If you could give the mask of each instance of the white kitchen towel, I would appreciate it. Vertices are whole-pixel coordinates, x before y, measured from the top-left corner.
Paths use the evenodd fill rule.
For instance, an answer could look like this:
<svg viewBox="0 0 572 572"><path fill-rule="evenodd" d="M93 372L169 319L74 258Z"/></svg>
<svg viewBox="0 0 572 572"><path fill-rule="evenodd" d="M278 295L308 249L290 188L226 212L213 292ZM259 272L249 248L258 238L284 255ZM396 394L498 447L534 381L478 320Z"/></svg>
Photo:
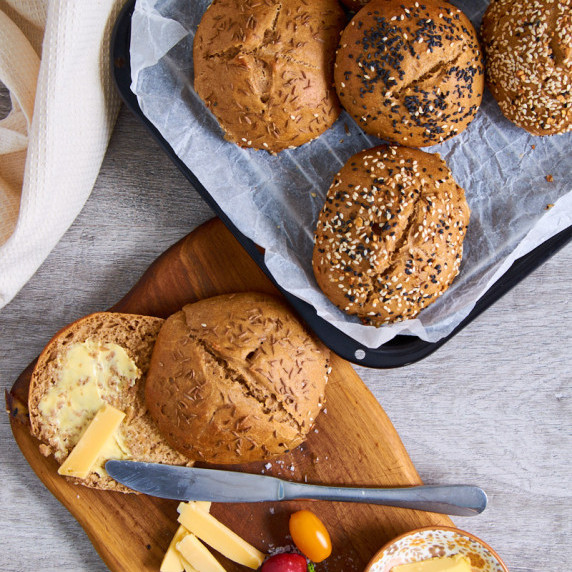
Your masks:
<svg viewBox="0 0 572 572"><path fill-rule="evenodd" d="M119 100L111 79L109 50L111 31L123 0L0 0L0 80L10 93L11 109L7 117L0 121L0 308L7 304L35 272L79 213L93 188L117 115Z"/></svg>

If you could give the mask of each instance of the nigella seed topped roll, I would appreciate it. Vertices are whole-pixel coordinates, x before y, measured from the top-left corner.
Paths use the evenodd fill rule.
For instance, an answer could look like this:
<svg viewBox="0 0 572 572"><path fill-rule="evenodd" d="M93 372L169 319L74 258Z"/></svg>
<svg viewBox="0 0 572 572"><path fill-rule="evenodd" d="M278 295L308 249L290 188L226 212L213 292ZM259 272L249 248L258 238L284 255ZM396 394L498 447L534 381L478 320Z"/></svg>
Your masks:
<svg viewBox="0 0 572 572"><path fill-rule="evenodd" d="M481 103L484 81L484 67L476 32L469 20L462 12L447 2L436 0L413 1L409 0L372 0L356 14L343 32L336 58L334 74L337 92L343 107L349 112L365 132L390 141L413 147L425 147L442 142L462 132L474 118Z"/></svg>
<svg viewBox="0 0 572 572"><path fill-rule="evenodd" d="M329 191L316 228L313 261L314 273L319 286L329 299L346 313L358 316L363 323L376 326L413 318L424 308L436 300L450 285L458 273L462 258L463 242L470 214L463 190L454 180L446 164L438 155L400 146L380 146L354 155L337 174Z"/></svg>

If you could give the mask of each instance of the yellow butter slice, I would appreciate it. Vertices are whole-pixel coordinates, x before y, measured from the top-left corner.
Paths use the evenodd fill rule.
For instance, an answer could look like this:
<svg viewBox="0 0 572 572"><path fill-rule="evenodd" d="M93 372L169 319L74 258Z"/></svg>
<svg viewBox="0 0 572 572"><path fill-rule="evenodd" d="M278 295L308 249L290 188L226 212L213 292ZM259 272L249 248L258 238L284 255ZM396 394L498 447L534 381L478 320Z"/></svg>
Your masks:
<svg viewBox="0 0 572 572"><path fill-rule="evenodd" d="M412 563L404 564L392 567L391 572L471 572L470 559L464 556L458 554L453 556L433 558L428 560Z"/></svg>
<svg viewBox="0 0 572 572"><path fill-rule="evenodd" d="M178 508L179 514L178 520L187 530L195 535L207 544L231 560L255 570L259 568L265 559L265 555L247 542L211 515L192 504L181 503Z"/></svg>
<svg viewBox="0 0 572 572"><path fill-rule="evenodd" d="M79 478L86 478L94 465L105 449L108 442L111 439L126 415L106 402L98 411L74 448L59 468L58 473L65 476L71 476Z"/></svg>
<svg viewBox="0 0 572 572"><path fill-rule="evenodd" d="M176 546L184 560L188 563L198 572L226 572L222 566L210 552L206 546L193 534L187 534Z"/></svg>

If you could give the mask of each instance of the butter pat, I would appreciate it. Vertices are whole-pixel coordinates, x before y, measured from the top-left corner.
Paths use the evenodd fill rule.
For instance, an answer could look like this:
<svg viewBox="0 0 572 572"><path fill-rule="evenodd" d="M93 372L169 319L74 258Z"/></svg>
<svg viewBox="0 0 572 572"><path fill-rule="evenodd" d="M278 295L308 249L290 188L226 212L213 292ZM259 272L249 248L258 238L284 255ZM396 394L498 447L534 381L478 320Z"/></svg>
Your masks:
<svg viewBox="0 0 572 572"><path fill-rule="evenodd" d="M160 568L160 572L192 572L195 570L189 562L185 562L176 548L177 544L189 533L182 525L180 525L174 535L164 557ZM194 503L199 508L208 513L210 510L211 502L199 501Z"/></svg>
<svg viewBox="0 0 572 572"><path fill-rule="evenodd" d="M231 560L248 567L257 570L265 559L265 555L247 542L207 512L190 503L181 503L178 508L179 514L178 521L190 532L194 534L210 546Z"/></svg>
<svg viewBox="0 0 572 572"><path fill-rule="evenodd" d="M102 452L106 449L107 443L111 440L126 415L106 402L103 407L99 410L74 448L63 463L58 469L58 473L62 475L83 478L87 476L98 459L102 456Z"/></svg>
<svg viewBox="0 0 572 572"><path fill-rule="evenodd" d="M191 566L190 570L195 570L198 572L225 572L225 570L202 542L194 534L188 534L175 546L182 556L184 566L187 562Z"/></svg>
<svg viewBox="0 0 572 572"><path fill-rule="evenodd" d="M468 557L457 554L453 556L434 558L419 562L400 565L396 566L391 569L391 572L471 572L471 568L470 561Z"/></svg>

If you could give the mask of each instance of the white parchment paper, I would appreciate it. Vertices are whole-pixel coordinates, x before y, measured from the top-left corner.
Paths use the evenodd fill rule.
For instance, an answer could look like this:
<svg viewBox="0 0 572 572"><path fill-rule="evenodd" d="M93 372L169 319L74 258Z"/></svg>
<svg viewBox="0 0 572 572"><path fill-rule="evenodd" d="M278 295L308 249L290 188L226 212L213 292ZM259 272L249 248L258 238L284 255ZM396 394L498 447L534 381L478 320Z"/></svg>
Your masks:
<svg viewBox="0 0 572 572"><path fill-rule="evenodd" d="M316 140L299 148L273 156L264 151L246 150L226 141L216 121L193 90L193 66L192 49L194 33L210 0L138 0L133 14L131 44L132 88L143 112L241 231L266 250L265 261L276 280L286 290L312 304L323 318L367 347L376 347L399 334L414 335L432 343L449 334L471 310L476 302L516 259L572 224L572 134L541 138L532 136L507 121L487 91L475 121L463 133L449 141L424 150L440 153L449 165L455 179L464 189L472 211L460 274L445 294L413 320L379 328L361 325L357 319L343 314L321 293L314 279L311 266L314 228L327 191L335 174L353 153L380 144L379 140L365 135L345 112L332 128ZM488 1L461 0L453 2L466 13L478 29Z"/></svg>

